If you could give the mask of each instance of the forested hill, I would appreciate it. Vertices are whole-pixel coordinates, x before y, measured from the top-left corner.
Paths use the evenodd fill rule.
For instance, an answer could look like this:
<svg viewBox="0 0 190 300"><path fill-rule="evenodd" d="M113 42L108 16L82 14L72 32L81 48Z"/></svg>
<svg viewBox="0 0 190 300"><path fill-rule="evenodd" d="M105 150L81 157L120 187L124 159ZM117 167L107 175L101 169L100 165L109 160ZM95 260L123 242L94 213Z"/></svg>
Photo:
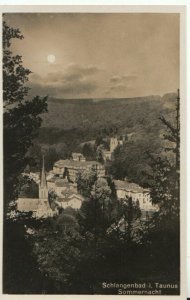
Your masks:
<svg viewBox="0 0 190 300"><path fill-rule="evenodd" d="M82 128L93 128L97 130L101 128L115 126L119 128L128 128L129 130L139 124L149 126L154 125L155 122L161 114L166 114L170 113L171 109L174 108L175 102L176 94L172 93L171 94L167 94L162 97L158 96L151 96L135 98L121 99L94 99L50 99L48 101L48 109L49 113L43 115L43 127L55 127L63 129Z"/></svg>
<svg viewBox="0 0 190 300"><path fill-rule="evenodd" d="M139 98L127 99L94 100L92 99L72 99L67 100L61 99L48 99L48 110L49 112L43 115L43 122L39 137L36 141L37 144L49 145L53 145L56 147L62 143L67 144L68 148L74 152L79 144L96 139L98 136L107 137L115 135L126 134L133 136L133 139L142 141L149 144L151 140L155 142L159 140L163 129L163 125L159 119L162 114L168 118L166 119L174 120L173 113L175 110L176 96L178 95L174 94L167 94L162 97L158 96L151 96Z"/></svg>

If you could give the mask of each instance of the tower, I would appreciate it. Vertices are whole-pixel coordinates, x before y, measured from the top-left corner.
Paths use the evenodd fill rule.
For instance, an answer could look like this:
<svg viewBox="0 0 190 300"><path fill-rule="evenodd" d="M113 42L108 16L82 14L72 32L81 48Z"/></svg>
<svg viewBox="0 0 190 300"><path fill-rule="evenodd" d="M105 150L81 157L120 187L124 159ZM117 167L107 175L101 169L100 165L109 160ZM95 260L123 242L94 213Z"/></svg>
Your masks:
<svg viewBox="0 0 190 300"><path fill-rule="evenodd" d="M47 185L45 172L44 161L44 155L43 157L43 163L42 168L40 181L39 188L39 199L48 200L48 190Z"/></svg>
<svg viewBox="0 0 190 300"><path fill-rule="evenodd" d="M36 212L36 217L39 218L49 217L53 216L53 212L51 208L50 207L48 199L48 191L46 179L44 163L44 155L43 157L43 163L42 168L40 181L39 188L39 201L38 208Z"/></svg>
<svg viewBox="0 0 190 300"><path fill-rule="evenodd" d="M110 151L111 153L115 150L118 145L118 141L117 137L112 137L110 140Z"/></svg>

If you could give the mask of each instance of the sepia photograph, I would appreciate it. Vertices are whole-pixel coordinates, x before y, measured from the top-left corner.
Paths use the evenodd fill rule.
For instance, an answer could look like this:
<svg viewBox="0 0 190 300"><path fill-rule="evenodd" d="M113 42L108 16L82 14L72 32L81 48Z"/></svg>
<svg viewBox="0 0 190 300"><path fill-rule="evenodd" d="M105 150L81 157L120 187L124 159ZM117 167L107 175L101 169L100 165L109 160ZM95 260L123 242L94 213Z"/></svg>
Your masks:
<svg viewBox="0 0 190 300"><path fill-rule="evenodd" d="M171 12L113 12L6 12L2 15L3 125L3 294L18 295L109 295L144 296L181 295L181 239L180 228L182 218L180 193L181 157L180 129L182 94L180 83L180 13Z"/></svg>

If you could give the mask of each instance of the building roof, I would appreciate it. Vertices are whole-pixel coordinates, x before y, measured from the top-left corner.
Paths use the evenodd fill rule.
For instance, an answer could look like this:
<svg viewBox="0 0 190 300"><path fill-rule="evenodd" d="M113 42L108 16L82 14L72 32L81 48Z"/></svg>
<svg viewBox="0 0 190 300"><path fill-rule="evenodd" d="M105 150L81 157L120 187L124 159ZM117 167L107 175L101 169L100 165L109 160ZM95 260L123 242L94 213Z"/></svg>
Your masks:
<svg viewBox="0 0 190 300"><path fill-rule="evenodd" d="M112 152L108 150L103 150L101 151L105 154L112 154Z"/></svg>
<svg viewBox="0 0 190 300"><path fill-rule="evenodd" d="M63 191L62 194L61 198L60 196L58 200L60 202L68 202L75 198L76 200L76 198L80 201L82 202L84 200L83 196L82 196L76 192L74 192L71 190L66 190L68 191Z"/></svg>
<svg viewBox="0 0 190 300"><path fill-rule="evenodd" d="M72 153L72 157L80 157L85 158L82 153Z"/></svg>
<svg viewBox="0 0 190 300"><path fill-rule="evenodd" d="M67 197L67 198L75 194L76 195L80 196L81 198L82 196L78 194L76 189L70 189L68 188L64 190L60 193L64 196L62 197Z"/></svg>
<svg viewBox="0 0 190 300"><path fill-rule="evenodd" d="M47 178L47 182L56 182L57 178L56 177L52 177L48 179Z"/></svg>
<svg viewBox="0 0 190 300"><path fill-rule="evenodd" d="M54 165L56 167L60 167L77 168L81 168L81 169L89 167L87 168L89 168L96 165L99 167L104 167L103 165L96 161L76 161L65 159L67 160L61 160L57 161Z"/></svg>
<svg viewBox="0 0 190 300"><path fill-rule="evenodd" d="M142 188L142 187L137 184L129 182L125 180L125 181L118 180L114 180L114 182L116 189L120 189L133 192L137 192L141 193L145 192L149 192L149 190L147 189Z"/></svg>
<svg viewBox="0 0 190 300"><path fill-rule="evenodd" d="M55 186L58 187L68 187L69 188L72 184L68 182L63 179L57 179L55 182Z"/></svg>
<svg viewBox="0 0 190 300"><path fill-rule="evenodd" d="M17 210L26 212L35 211L38 209L39 201L39 199L35 198L18 198L17 203Z"/></svg>

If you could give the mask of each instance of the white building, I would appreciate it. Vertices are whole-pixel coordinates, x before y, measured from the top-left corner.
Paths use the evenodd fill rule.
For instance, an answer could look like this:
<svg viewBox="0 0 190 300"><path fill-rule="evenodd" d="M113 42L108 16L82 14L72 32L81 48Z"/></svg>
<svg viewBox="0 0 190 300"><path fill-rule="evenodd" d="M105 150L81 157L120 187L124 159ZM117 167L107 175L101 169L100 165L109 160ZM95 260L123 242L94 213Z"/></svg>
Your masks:
<svg viewBox="0 0 190 300"><path fill-rule="evenodd" d="M80 171L89 170L89 171L93 168L95 168L97 172L97 176L100 177L104 177L105 175L105 169L104 165L100 164L99 162L93 161L78 161L66 159L67 160L60 160L55 163L53 167L53 173L56 175L63 176L63 174L67 173L67 177L68 175L70 181L75 182L78 174Z"/></svg>
<svg viewBox="0 0 190 300"><path fill-rule="evenodd" d="M73 191L73 192L77 192L77 185L78 184L69 182L67 178L62 179L64 178L55 177L54 175L54 177L48 180L47 183L48 189L49 191L52 190L56 193L58 197L61 197L63 192L67 189L69 189Z"/></svg>
<svg viewBox="0 0 190 300"><path fill-rule="evenodd" d="M73 190L67 189L69 190L65 190L56 202L59 207L65 208L70 207L76 210L80 209L81 206L84 199L81 195L76 192L71 191Z"/></svg>
<svg viewBox="0 0 190 300"><path fill-rule="evenodd" d="M124 181L118 180L114 180L114 182L116 190L117 198L118 200L125 199L127 198L125 197L131 197L134 202L135 200L135 203L138 199L139 203L140 209L144 211L156 211L158 208L152 204L150 193L149 189L145 189L134 183L131 183L126 180Z"/></svg>
<svg viewBox="0 0 190 300"><path fill-rule="evenodd" d="M75 161L86 161L86 158L82 155L84 154L78 153L72 153L72 159Z"/></svg>

